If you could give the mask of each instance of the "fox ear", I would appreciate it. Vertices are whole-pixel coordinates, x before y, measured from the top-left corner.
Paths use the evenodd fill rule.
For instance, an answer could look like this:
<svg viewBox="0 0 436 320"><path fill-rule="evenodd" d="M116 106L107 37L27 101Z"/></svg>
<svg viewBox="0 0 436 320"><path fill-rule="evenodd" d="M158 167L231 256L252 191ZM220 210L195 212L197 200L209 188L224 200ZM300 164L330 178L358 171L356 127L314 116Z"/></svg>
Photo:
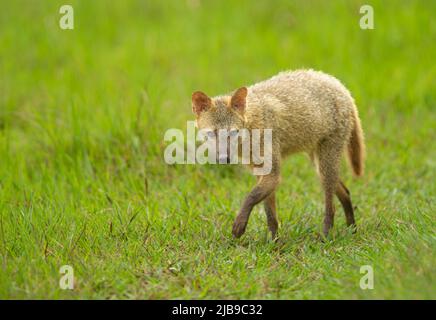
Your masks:
<svg viewBox="0 0 436 320"><path fill-rule="evenodd" d="M201 112L205 111L211 106L212 102L210 98L204 93L200 91L197 91L192 94L192 109L194 113L198 116Z"/></svg>
<svg viewBox="0 0 436 320"><path fill-rule="evenodd" d="M236 91L231 98L231 100L230 104L231 108L243 114L245 110L247 93L248 91L246 87L242 87L237 90Z"/></svg>

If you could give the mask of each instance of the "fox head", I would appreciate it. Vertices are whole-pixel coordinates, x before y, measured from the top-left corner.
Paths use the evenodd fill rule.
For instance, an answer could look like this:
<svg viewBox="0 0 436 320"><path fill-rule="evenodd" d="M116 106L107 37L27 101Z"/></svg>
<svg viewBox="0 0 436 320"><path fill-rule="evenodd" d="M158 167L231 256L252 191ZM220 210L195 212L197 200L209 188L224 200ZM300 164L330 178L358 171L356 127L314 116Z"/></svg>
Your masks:
<svg viewBox="0 0 436 320"><path fill-rule="evenodd" d="M246 104L246 99L248 90L245 86L237 90L231 95L211 98L201 91L197 91L192 94L192 110L196 117L197 128L206 132L209 139L216 139L217 146L220 143L219 138L223 139L222 131L226 130L228 134L224 138L229 139L233 136L238 134L239 130L244 128L244 115ZM217 160L221 163L230 163L229 150L225 152L220 151L217 155Z"/></svg>

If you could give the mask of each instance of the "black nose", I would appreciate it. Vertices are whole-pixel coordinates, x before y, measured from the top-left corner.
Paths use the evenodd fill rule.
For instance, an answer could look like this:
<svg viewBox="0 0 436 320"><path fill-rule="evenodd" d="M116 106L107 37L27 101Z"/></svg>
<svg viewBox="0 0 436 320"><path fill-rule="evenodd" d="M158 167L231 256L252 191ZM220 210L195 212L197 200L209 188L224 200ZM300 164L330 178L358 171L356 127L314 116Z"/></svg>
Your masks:
<svg viewBox="0 0 436 320"><path fill-rule="evenodd" d="M230 162L230 158L226 155L222 156L219 156L218 162L221 164L229 164Z"/></svg>

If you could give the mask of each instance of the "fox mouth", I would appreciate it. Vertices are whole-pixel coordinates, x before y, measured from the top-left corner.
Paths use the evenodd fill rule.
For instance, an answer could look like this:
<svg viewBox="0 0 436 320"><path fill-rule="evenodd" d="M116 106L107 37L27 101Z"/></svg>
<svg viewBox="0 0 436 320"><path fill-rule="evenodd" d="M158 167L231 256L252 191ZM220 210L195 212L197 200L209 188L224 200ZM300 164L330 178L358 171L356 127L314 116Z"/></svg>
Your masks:
<svg viewBox="0 0 436 320"><path fill-rule="evenodd" d="M221 164L230 164L230 157L226 156L220 156L218 159L218 163Z"/></svg>

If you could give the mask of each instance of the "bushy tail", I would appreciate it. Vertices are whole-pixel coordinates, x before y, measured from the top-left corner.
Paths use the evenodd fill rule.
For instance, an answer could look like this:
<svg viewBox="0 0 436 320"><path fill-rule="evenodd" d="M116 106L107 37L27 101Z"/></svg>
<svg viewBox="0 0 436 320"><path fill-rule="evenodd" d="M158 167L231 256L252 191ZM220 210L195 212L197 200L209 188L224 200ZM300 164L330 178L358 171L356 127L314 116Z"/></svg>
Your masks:
<svg viewBox="0 0 436 320"><path fill-rule="evenodd" d="M358 113L355 107L353 113L353 118L354 126L350 136L347 148L348 153L348 157L353 171L356 176L360 176L363 175L364 167L365 148L364 141L363 133Z"/></svg>

